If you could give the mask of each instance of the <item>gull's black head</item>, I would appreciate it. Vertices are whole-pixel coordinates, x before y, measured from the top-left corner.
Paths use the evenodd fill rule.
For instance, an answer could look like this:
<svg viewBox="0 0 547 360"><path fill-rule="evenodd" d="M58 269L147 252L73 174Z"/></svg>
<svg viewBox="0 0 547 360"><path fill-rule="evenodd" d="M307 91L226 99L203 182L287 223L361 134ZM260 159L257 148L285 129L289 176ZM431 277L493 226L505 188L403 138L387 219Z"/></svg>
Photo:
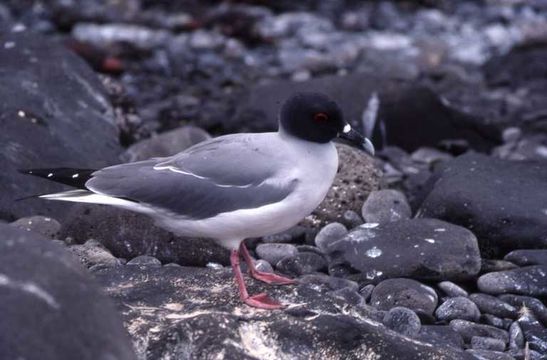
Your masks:
<svg viewBox="0 0 547 360"><path fill-rule="evenodd" d="M306 92L298 93L289 98L282 106L280 114L280 128L286 133L303 140L318 143L326 143L338 137L342 138L363 149L369 153L374 154L374 149L370 141L351 129L351 126L344 120L342 112L338 105L326 95L320 93Z"/></svg>

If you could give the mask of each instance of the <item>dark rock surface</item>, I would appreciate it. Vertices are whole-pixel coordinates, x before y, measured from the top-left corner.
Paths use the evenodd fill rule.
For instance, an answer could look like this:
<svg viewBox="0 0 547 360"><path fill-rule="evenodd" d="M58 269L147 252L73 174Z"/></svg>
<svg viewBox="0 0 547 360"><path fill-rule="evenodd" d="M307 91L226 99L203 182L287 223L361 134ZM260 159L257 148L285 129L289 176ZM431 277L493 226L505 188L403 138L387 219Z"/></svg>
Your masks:
<svg viewBox="0 0 547 360"><path fill-rule="evenodd" d="M335 223L330 223L322 228L317 234L314 241L317 247L321 250L325 252L327 251L330 244L340 239L345 236L348 232L347 228L342 224L334 222Z"/></svg>
<svg viewBox="0 0 547 360"><path fill-rule="evenodd" d="M481 267L480 274L484 274L494 272L505 271L510 270L517 269L519 266L511 262L505 260L487 259L482 258L481 261Z"/></svg>
<svg viewBox="0 0 547 360"><path fill-rule="evenodd" d="M487 350L503 352L507 346L503 340L499 339L492 338L486 337L475 336L471 338L471 348L479 350Z"/></svg>
<svg viewBox="0 0 547 360"><path fill-rule="evenodd" d="M92 239L87 241L83 244L77 244L68 246L69 251L78 257L83 265L88 268L96 265L103 266L116 266L121 264L121 261L115 257L97 241Z"/></svg>
<svg viewBox="0 0 547 360"><path fill-rule="evenodd" d="M228 269L217 270L182 267L126 267L119 269L100 269L94 273L106 290L116 301L135 344L138 354L150 358L172 357L181 359L206 358L221 353L227 358L249 359L254 358L280 358L289 357L361 359L368 356L381 356L389 359L412 358L449 359L466 359L470 358L460 350L450 347L434 348L421 341L402 336L369 319L347 315L348 311L356 314L366 310L349 306L342 300L324 294L323 290L304 285L276 287L260 285L256 282L249 282L251 292L264 291L290 305L283 311L261 311L243 305L237 297L231 273Z"/></svg>
<svg viewBox="0 0 547 360"><path fill-rule="evenodd" d="M2 127L0 138L2 149L0 153L0 192L4 194L0 201L0 218L13 220L28 215L39 215L54 216L59 220L69 211L70 205L34 199L19 201L15 199L33 195L59 191L64 187L43 180L19 174L16 169L43 167L63 167L96 168L118 162L119 147L113 110L108 100L104 89L98 78L82 60L57 43L37 36L26 34L5 34L1 37L0 56L0 98L0 120Z"/></svg>
<svg viewBox="0 0 547 360"><path fill-rule="evenodd" d="M512 349L516 350L524 348L525 345L524 340L524 336L519 324L515 320L511 325L509 329L509 337L510 335L509 344L509 348Z"/></svg>
<svg viewBox="0 0 547 360"><path fill-rule="evenodd" d="M543 354L547 353L547 328L543 327L537 319L532 312L524 310L521 315L517 321L523 332L524 337L530 349L538 352Z"/></svg>
<svg viewBox="0 0 547 360"><path fill-rule="evenodd" d="M58 238L61 228L61 224L56 220L50 217L40 216L31 216L27 217L21 218L11 223L10 225L26 231L30 231L41 235L48 238L53 239Z"/></svg>
<svg viewBox="0 0 547 360"><path fill-rule="evenodd" d="M454 280L471 278L478 273L480 264L479 253L475 236L469 230L435 219L414 219L383 224L365 224L353 230L345 237L328 245L328 251L333 259L333 263L346 265L361 273L362 278L371 282L377 282L385 278L402 277L410 277L416 279L443 280Z"/></svg>
<svg viewBox="0 0 547 360"><path fill-rule="evenodd" d="M407 200L404 194L399 191L386 189L388 190L384 190L374 191L370 193L362 207L361 213L366 223L382 223L396 221L410 218L412 214Z"/></svg>
<svg viewBox="0 0 547 360"><path fill-rule="evenodd" d="M533 249L529 250L516 250L511 252L504 257L505 260L512 262L520 266L533 265L547 265L547 249Z"/></svg>
<svg viewBox="0 0 547 360"><path fill-rule="evenodd" d="M547 307L538 299L532 297L516 295L512 294L504 294L499 296L500 299L520 309L525 306L529 311L533 312L536 317L542 322L545 327L547 327Z"/></svg>
<svg viewBox="0 0 547 360"><path fill-rule="evenodd" d="M328 264L324 257L318 254L310 252L302 252L291 257L287 257L281 260L276 264L276 268L280 271L286 274L294 276L301 276L301 275L313 273L327 269Z"/></svg>
<svg viewBox="0 0 547 360"><path fill-rule="evenodd" d="M444 281L437 284L437 285L447 296L451 297L455 297L459 296L466 297L468 296L468 292L466 290L454 283L449 281Z"/></svg>
<svg viewBox="0 0 547 360"><path fill-rule="evenodd" d="M448 299L439 306L435 311L435 315L438 320L444 321L448 321L456 319L466 320L475 322L479 320L480 316L480 311L476 305L472 301L465 297L457 296L459 297L453 297Z"/></svg>
<svg viewBox="0 0 547 360"><path fill-rule="evenodd" d="M469 299L474 302L482 313L487 313L502 318L516 318L518 315L518 309L498 298L487 294L476 293L470 295Z"/></svg>
<svg viewBox="0 0 547 360"><path fill-rule="evenodd" d="M147 139L143 140L132 145L122 154L121 159L130 162L149 159L153 157L164 157L173 155L186 149L202 141L209 139L210 135L202 129L191 126L186 126L166 132L165 132Z"/></svg>
<svg viewBox="0 0 547 360"><path fill-rule="evenodd" d="M289 257L295 257L298 253L297 247L291 244L273 243L275 244L259 244L255 250L257 254L260 258L265 260L274 265L284 258Z"/></svg>
<svg viewBox="0 0 547 360"><path fill-rule="evenodd" d="M456 348L464 348L464 342L462 336L457 332L453 330L450 326L446 325L422 325L419 335L421 339L430 343L437 347L452 346Z"/></svg>
<svg viewBox="0 0 547 360"><path fill-rule="evenodd" d="M130 259L140 255L152 255L164 263L173 262L185 265L192 265L203 266L210 262L216 262L228 265L229 252L212 241L205 239L178 237L173 234L154 225L152 220L147 216L109 206L77 204L73 208L61 232L61 237L71 237L75 243L83 243L88 239L92 238L98 241L116 257Z"/></svg>
<svg viewBox="0 0 547 360"><path fill-rule="evenodd" d="M388 279L381 282L376 286L372 292L370 302L371 305L381 310L388 310L394 307L405 307L419 314L421 313L429 315L432 315L437 305L437 295L433 289L428 286L424 285L417 281L410 279L401 278L397 279Z"/></svg>
<svg viewBox="0 0 547 360"><path fill-rule="evenodd" d="M403 307L393 307L386 313L383 319L383 323L389 328L397 332L406 336L412 337L416 337L419 332L421 327L421 323L419 318L415 312L407 308Z"/></svg>
<svg viewBox="0 0 547 360"><path fill-rule="evenodd" d="M545 210L547 199L547 167L540 163L516 162L494 159L483 155L469 154L450 161L446 166L432 181L432 190L425 199L419 211L419 217L432 217L442 219L472 229L479 240L483 257L487 257L498 249L509 250L520 248L534 248L546 246L547 216Z"/></svg>
<svg viewBox="0 0 547 360"><path fill-rule="evenodd" d="M65 249L36 234L0 224L0 324L0 352L5 359L64 359L73 358L94 360L99 359L136 359L128 336L123 327L121 320L112 303L102 292L97 284Z"/></svg>
<svg viewBox="0 0 547 360"><path fill-rule="evenodd" d="M534 296L547 296L547 266L543 265L531 266L506 271L490 273L481 276L477 282L479 289L483 292L491 294L497 294L510 293Z"/></svg>
<svg viewBox="0 0 547 360"><path fill-rule="evenodd" d="M507 331L491 326L482 324L478 324L470 321L462 320L457 319L450 322L449 326L460 334L463 338L466 343L470 343L471 339L475 336L486 337L494 338L503 340L507 344L509 339Z"/></svg>

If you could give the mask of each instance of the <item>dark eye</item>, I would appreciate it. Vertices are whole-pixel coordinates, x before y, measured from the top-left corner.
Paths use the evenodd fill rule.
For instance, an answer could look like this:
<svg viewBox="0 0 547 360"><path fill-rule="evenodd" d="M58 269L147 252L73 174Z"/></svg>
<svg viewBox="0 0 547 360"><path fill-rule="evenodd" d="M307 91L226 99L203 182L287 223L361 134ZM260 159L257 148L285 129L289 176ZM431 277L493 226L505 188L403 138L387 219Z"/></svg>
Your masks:
<svg viewBox="0 0 547 360"><path fill-rule="evenodd" d="M319 122L325 122L329 120L329 116L326 114L322 112L320 112L315 114L314 115L314 121Z"/></svg>

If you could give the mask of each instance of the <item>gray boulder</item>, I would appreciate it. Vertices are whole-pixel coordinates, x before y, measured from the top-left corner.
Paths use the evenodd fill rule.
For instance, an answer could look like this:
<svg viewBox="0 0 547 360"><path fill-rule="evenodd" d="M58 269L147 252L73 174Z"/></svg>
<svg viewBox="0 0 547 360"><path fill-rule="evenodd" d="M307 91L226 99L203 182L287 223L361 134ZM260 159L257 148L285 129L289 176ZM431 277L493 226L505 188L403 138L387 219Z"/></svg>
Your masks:
<svg viewBox="0 0 547 360"><path fill-rule="evenodd" d="M12 34L3 36L0 51L0 121L2 128L0 139L2 146L0 153L0 194L0 217L11 220L30 215L54 216L60 221L69 210L71 205L37 199L14 201L27 196L59 191L65 187L44 180L19 174L17 168L64 167L95 168L119 162L118 155L121 151L118 141L118 131L116 127L114 113L103 86L97 77L84 61L59 44L30 33Z"/></svg>
<svg viewBox="0 0 547 360"><path fill-rule="evenodd" d="M500 252L522 248L539 248L547 246L547 216L545 204L547 203L547 167L542 162L514 161L502 160L479 154L467 154L446 163L444 169L430 179L431 190L423 202L417 216L438 218L473 230L479 241L483 257L492 257Z"/></svg>
<svg viewBox="0 0 547 360"><path fill-rule="evenodd" d="M66 249L36 234L0 224L0 319L0 353L3 359L37 359L50 360L65 359L104 360L136 360L131 343L112 301L104 295L97 284Z"/></svg>

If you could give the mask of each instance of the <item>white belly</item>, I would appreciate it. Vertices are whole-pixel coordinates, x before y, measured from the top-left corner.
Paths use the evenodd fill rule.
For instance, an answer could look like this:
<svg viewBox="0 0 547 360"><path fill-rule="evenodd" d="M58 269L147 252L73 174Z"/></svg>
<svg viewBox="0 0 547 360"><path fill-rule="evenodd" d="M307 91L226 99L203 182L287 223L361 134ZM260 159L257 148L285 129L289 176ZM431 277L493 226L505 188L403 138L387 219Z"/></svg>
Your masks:
<svg viewBox="0 0 547 360"><path fill-rule="evenodd" d="M294 191L286 198L280 202L253 209L245 209L219 214L211 218L200 220L187 220L163 218L158 220L159 225L167 228L180 235L205 237L215 239L223 246L233 249L238 247L240 242L246 238L259 237L278 233L290 228L307 216L322 202L331 186L338 168L338 157L334 143L317 144L317 148L306 146L305 150L307 154L301 157L300 162L291 167L293 171L282 175L287 177L287 181L296 180L297 184Z"/></svg>

